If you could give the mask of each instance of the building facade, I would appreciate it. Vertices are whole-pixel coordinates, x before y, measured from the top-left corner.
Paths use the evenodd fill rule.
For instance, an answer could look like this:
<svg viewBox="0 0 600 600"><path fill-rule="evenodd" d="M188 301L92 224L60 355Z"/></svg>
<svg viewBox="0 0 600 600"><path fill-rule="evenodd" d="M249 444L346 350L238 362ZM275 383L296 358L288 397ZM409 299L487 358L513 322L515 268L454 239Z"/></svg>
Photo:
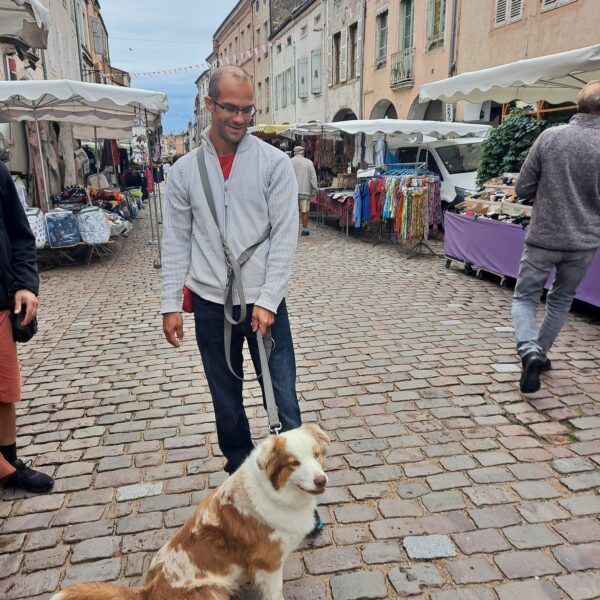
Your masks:
<svg viewBox="0 0 600 600"><path fill-rule="evenodd" d="M254 59L255 102L257 109L255 123L273 123L273 105L271 101L272 92L271 87L271 45L270 40L271 32L270 11L271 5L270 0L253 0L252 5L252 14L254 37L253 47Z"/></svg>
<svg viewBox="0 0 600 600"><path fill-rule="evenodd" d="M240 0L235 6L214 34L213 39L213 48L219 66L230 65L242 66L253 78L254 74L254 43L252 9L252 0Z"/></svg>
<svg viewBox="0 0 600 600"><path fill-rule="evenodd" d="M600 43L600 3L593 0L504 0L461 0L460 5L458 34L454 61L456 74L483 69L524 59L538 57L593 45ZM471 121L499 122L501 106L490 101L479 104L457 102L457 119Z"/></svg>
<svg viewBox="0 0 600 600"><path fill-rule="evenodd" d="M197 91L195 103L196 129L196 143L199 143L200 135L205 128L209 126L210 122L210 114L206 107L204 98L208 95L208 87L211 73L210 69L206 69L195 81Z"/></svg>

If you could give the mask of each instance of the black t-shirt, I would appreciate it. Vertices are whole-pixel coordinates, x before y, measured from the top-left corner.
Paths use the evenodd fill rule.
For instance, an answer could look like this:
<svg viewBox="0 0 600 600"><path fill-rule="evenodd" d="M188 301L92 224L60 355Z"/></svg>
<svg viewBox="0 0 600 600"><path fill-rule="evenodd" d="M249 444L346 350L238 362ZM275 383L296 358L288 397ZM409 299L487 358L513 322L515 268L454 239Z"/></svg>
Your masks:
<svg viewBox="0 0 600 600"><path fill-rule="evenodd" d="M26 215L9 171L5 164L0 161L0 311L10 308L9 295L20 289L27 289L38 295L39 281L36 258L35 238L30 228Z"/></svg>

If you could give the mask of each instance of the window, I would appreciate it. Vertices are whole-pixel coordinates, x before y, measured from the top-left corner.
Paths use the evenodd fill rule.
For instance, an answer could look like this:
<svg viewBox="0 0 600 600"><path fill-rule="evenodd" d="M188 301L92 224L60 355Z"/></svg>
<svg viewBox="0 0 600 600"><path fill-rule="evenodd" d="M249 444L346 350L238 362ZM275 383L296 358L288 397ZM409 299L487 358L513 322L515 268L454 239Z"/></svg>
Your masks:
<svg viewBox="0 0 600 600"><path fill-rule="evenodd" d="M291 67L287 70L286 81L286 95L290 100L292 104L296 104L296 93L295 70L295 66Z"/></svg>
<svg viewBox="0 0 600 600"><path fill-rule="evenodd" d="M376 36L375 59L375 65L377 69L385 66L387 57L387 47L388 25L388 11L386 10L377 15L376 22Z"/></svg>
<svg viewBox="0 0 600 600"><path fill-rule="evenodd" d="M291 36L288 36L286 41L286 45L288 46L292 45L292 40Z"/></svg>
<svg viewBox="0 0 600 600"><path fill-rule="evenodd" d="M313 50L311 53L311 91L313 94L317 94L321 93L322 89L321 76L321 50Z"/></svg>
<svg viewBox="0 0 600 600"><path fill-rule="evenodd" d="M404 0L402 4L401 14L400 41L400 50L408 49L413 47L413 34L414 12L414 0Z"/></svg>
<svg viewBox="0 0 600 600"><path fill-rule="evenodd" d="M286 70L280 75L281 79L281 85L280 89L281 97L281 107L283 108L287 107L288 99L287 93L288 85L287 79L288 79Z"/></svg>
<svg viewBox="0 0 600 600"><path fill-rule="evenodd" d="M268 77L266 78L265 79L265 113L269 113L270 109L270 78Z"/></svg>
<svg viewBox="0 0 600 600"><path fill-rule="evenodd" d="M428 0L427 43L428 49L432 49L443 45L444 43L445 17L446 7L446 0Z"/></svg>
<svg viewBox="0 0 600 600"><path fill-rule="evenodd" d="M496 10L494 22L494 27L500 27L511 23L521 19L523 11L523 0L496 0Z"/></svg>
<svg viewBox="0 0 600 600"><path fill-rule="evenodd" d="M263 105L262 98L262 83L258 81L257 88L257 93L258 113L262 115L262 103Z"/></svg>
<svg viewBox="0 0 600 600"><path fill-rule="evenodd" d="M542 12L554 9L576 1L577 0L541 0L542 4L541 8Z"/></svg>
<svg viewBox="0 0 600 600"><path fill-rule="evenodd" d="M340 54L341 50L341 32L335 33L332 38L333 60L333 79L332 81L333 85L339 84L341 80L340 74L341 66L341 58Z"/></svg>
<svg viewBox="0 0 600 600"><path fill-rule="evenodd" d="M307 36L308 32L308 26L309 25L305 24L301 26L300 33L300 37L303 38Z"/></svg>
<svg viewBox="0 0 600 600"><path fill-rule="evenodd" d="M263 38L264 42L264 56L268 56L268 43L267 45L268 39L268 25L266 21L263 24L263 28L264 34Z"/></svg>
<svg viewBox="0 0 600 600"><path fill-rule="evenodd" d="M349 37L348 42L348 78L352 79L358 76L358 23L354 23L349 27L348 34Z"/></svg>
<svg viewBox="0 0 600 600"><path fill-rule="evenodd" d="M308 78L309 74L308 63L308 57L298 59L298 64L297 68L298 74L298 97L301 99L306 99L308 96Z"/></svg>
<svg viewBox="0 0 600 600"><path fill-rule="evenodd" d="M281 43L278 43L277 46L277 52L278 54L281 53L281 48L282 50Z"/></svg>
<svg viewBox="0 0 600 600"><path fill-rule="evenodd" d="M244 36L244 32L243 30L240 34L240 50L242 53L245 49L245 45L244 43L245 39Z"/></svg>
<svg viewBox="0 0 600 600"><path fill-rule="evenodd" d="M275 89L274 95L275 101L275 110L278 110L280 103L279 99L281 91L281 81L282 75L280 74L276 76Z"/></svg>
<svg viewBox="0 0 600 600"><path fill-rule="evenodd" d="M482 143L468 143L466 144L459 144L437 147L437 152L449 173L451 174L472 172L477 170L481 157Z"/></svg>
<svg viewBox="0 0 600 600"><path fill-rule="evenodd" d="M317 14L314 18L314 26L318 26L320 23L321 19L321 15L319 14Z"/></svg>
<svg viewBox="0 0 600 600"><path fill-rule="evenodd" d="M255 12L258 13L260 9L260 4L259 0L256 0L255 5Z"/></svg>

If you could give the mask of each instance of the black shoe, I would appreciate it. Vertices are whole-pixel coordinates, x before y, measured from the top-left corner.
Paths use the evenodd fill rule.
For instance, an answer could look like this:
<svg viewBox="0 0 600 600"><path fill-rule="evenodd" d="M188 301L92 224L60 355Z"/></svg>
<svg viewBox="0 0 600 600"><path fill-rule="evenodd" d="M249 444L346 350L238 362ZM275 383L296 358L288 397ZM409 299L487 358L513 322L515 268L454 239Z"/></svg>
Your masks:
<svg viewBox="0 0 600 600"><path fill-rule="evenodd" d="M310 231L305 229L303 229L301 233L301 236L306 236L310 235Z"/></svg>
<svg viewBox="0 0 600 600"><path fill-rule="evenodd" d="M552 369L552 364L550 360L546 357L544 357L544 363L540 371L542 373L548 371Z"/></svg>
<svg viewBox="0 0 600 600"><path fill-rule="evenodd" d="M49 491L52 487L55 481L49 476L42 472L33 470L19 459L11 464L17 471L4 480L4 487L11 487L14 489L21 489L33 493L43 493Z"/></svg>
<svg viewBox="0 0 600 600"><path fill-rule="evenodd" d="M309 536L314 536L321 532L323 528L324 524L317 510L315 510L314 513L314 521L315 521L313 530L307 535Z"/></svg>
<svg viewBox="0 0 600 600"><path fill-rule="evenodd" d="M523 371L520 381L520 389L522 393L534 393L540 389L540 373L542 372L547 359L537 352L532 352L522 358L522 367Z"/></svg>

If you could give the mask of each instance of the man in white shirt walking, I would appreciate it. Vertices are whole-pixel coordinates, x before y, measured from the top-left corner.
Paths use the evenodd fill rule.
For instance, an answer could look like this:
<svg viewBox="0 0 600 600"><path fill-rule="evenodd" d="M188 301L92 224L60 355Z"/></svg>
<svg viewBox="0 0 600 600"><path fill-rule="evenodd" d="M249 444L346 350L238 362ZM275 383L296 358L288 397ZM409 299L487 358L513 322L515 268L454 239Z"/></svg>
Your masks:
<svg viewBox="0 0 600 600"><path fill-rule="evenodd" d="M301 145L294 148L294 156L291 160L298 184L298 196L299 210L301 214L302 230L301 236L305 236L309 235L308 225L309 221L310 201L310 197L318 191L318 184L317 177L314 165L312 161L304 156L304 149Z"/></svg>

